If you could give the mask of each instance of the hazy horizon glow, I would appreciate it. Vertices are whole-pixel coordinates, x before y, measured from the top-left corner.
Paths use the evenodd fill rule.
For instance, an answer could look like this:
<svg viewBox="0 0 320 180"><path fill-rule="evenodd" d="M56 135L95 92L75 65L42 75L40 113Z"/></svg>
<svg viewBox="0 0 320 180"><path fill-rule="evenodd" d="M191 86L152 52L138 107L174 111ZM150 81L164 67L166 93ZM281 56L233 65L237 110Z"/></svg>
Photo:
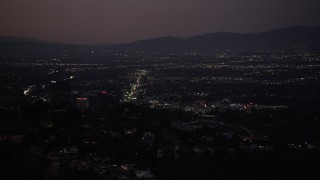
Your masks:
<svg viewBox="0 0 320 180"><path fill-rule="evenodd" d="M316 0L199 0L53 0L1 0L0 13L0 36L20 36L37 38L43 40L73 43L118 43L165 36L174 36L185 37L205 33L222 31L233 32L246 33L267 31L275 28L298 25L320 26L320 13L318 9L320 6L320 2Z"/></svg>

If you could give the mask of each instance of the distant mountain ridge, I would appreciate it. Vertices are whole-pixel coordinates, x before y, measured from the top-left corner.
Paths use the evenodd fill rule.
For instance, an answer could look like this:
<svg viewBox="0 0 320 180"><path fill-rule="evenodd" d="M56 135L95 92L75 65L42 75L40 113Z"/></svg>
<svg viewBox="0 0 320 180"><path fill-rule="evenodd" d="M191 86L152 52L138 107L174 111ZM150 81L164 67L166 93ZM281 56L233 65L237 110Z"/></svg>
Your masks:
<svg viewBox="0 0 320 180"><path fill-rule="evenodd" d="M22 42L20 41L34 42L38 42L40 41L34 38L23 37L7 36L0 36L0 42L20 42L18 41Z"/></svg>
<svg viewBox="0 0 320 180"><path fill-rule="evenodd" d="M24 37L4 36L0 37L0 55L5 56L41 56L56 55L59 53L68 51L74 53L72 54L76 54L79 49L86 49L91 52L91 50L98 48L100 49L104 49L112 45L112 44L105 43L99 44L78 44L62 43L50 41L44 41L33 38Z"/></svg>
<svg viewBox="0 0 320 180"><path fill-rule="evenodd" d="M0 37L0 55L5 56L10 56L8 57L15 56L41 56L54 55L58 52L62 50L67 50L74 49L75 45L69 45L60 43L43 41L32 38L22 37Z"/></svg>
<svg viewBox="0 0 320 180"><path fill-rule="evenodd" d="M267 32L243 34L226 32L209 33L186 38L174 37L170 36L152 39L138 41L130 43L114 45L106 44L89 44L77 45L43 41L31 38L23 37L0 37L0 55L6 56L27 55L41 55L55 54L62 51L72 51L76 53L78 48L83 48L92 49L96 48L120 51L135 51L158 52L171 52L195 50L204 51L211 51L231 49L242 50L282 50L291 49L294 47L304 47L309 50L314 50L320 52L320 27L296 26L292 27L282 28L272 30Z"/></svg>
<svg viewBox="0 0 320 180"><path fill-rule="evenodd" d="M172 37L170 36L153 39L137 41L132 43L117 45L112 47L113 49L120 50L128 50L135 51L139 50L144 51L172 51L199 50L208 51L228 49L250 50L269 49L271 50L276 49L289 49L293 47L303 46L307 48L320 50L320 27L294 26L295 27L281 28L266 32L245 34L222 32L210 33L186 38Z"/></svg>

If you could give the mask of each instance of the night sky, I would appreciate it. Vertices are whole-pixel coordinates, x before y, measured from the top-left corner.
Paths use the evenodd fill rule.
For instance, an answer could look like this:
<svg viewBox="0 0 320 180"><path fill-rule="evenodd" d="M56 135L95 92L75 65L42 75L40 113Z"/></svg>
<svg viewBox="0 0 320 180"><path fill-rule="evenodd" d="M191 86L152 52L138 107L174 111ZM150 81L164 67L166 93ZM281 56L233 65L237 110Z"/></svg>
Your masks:
<svg viewBox="0 0 320 180"><path fill-rule="evenodd" d="M136 40L152 38L170 35L184 37L211 32L224 31L245 33L267 31L276 28L297 25L320 26L320 0L0 0L0 36L14 36L31 37L51 41L74 43L111 43L128 42Z"/></svg>

